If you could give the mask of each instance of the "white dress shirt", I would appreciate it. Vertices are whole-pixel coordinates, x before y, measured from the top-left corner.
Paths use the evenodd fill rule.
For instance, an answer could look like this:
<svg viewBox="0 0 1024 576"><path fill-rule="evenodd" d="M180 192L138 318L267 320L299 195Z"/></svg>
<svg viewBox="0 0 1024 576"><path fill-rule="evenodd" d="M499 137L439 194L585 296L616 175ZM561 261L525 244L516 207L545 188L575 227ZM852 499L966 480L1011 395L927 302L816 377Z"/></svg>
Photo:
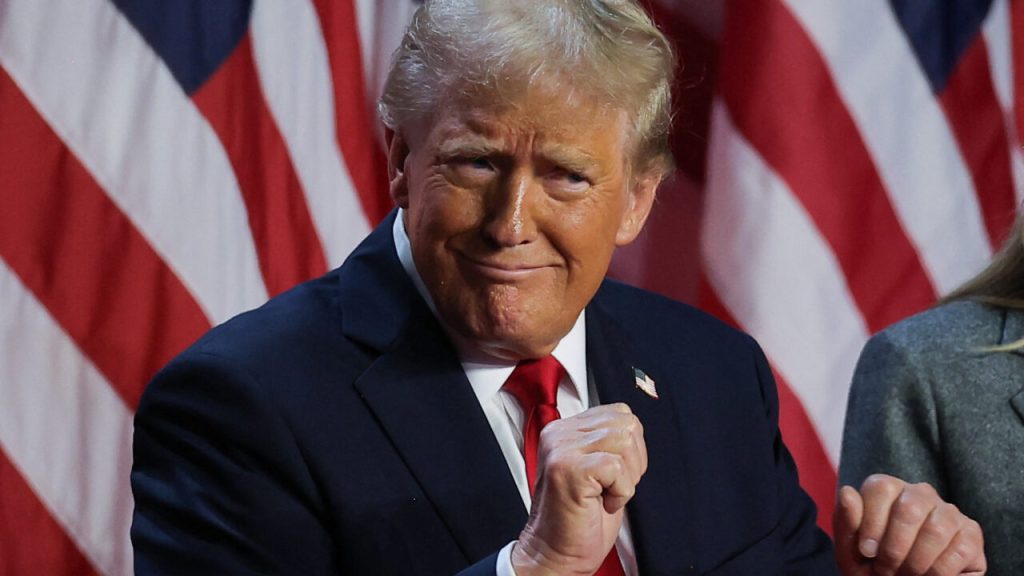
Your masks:
<svg viewBox="0 0 1024 576"><path fill-rule="evenodd" d="M502 388L515 367L516 363L500 360L480 353L471 344L445 326L446 331L458 350L462 366L501 449L527 512L532 504L523 455L523 429L525 425L525 415L515 398ZM561 381L557 394L557 407L561 417L570 417L599 404L596 393L588 376L586 356L585 313L581 313L571 330L558 344L551 354L565 367L566 375ZM415 267L410 244L404 226L404 211L400 209L392 230L398 256L405 271L436 317L440 319L432 299ZM625 517L615 545L627 576L638 576L635 554L627 519ZM515 576L510 557L513 542L505 546L498 555L497 576Z"/></svg>

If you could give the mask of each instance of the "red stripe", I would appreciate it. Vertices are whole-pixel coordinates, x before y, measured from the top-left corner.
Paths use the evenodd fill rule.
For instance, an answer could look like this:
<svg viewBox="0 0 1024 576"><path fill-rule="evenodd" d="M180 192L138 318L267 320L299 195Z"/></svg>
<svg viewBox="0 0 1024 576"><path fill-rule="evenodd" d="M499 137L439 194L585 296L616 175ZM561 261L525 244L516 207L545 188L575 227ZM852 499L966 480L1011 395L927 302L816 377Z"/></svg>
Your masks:
<svg viewBox="0 0 1024 576"><path fill-rule="evenodd" d="M979 34L960 60L940 98L941 103L969 168L991 244L995 248L1001 246L1014 220L1016 203L1011 164L1011 145L992 76L987 48L983 35Z"/></svg>
<svg viewBox="0 0 1024 576"><path fill-rule="evenodd" d="M134 410L144 385L159 368L209 328L209 322L180 281L43 120L7 74L0 68L0 134L0 183L0 256L111 383L128 406Z"/></svg>
<svg viewBox="0 0 1024 576"><path fill-rule="evenodd" d="M1017 140L1017 145L1024 145L1024 0L1011 0L1011 29L1014 88L1014 106Z"/></svg>
<svg viewBox="0 0 1024 576"><path fill-rule="evenodd" d="M779 426L786 445L795 460L800 476L800 484L816 503L818 510L817 524L828 534L832 534L831 520L834 511L837 476L828 458L821 441L800 400L793 392L789 385L773 367L773 372L778 390L780 409ZM734 327L739 327L706 279L702 277L700 290L701 308Z"/></svg>
<svg viewBox="0 0 1024 576"><path fill-rule="evenodd" d="M262 273L269 293L273 296L303 281L323 274L326 270L326 259L306 204L305 197L285 144L266 103L257 74L250 37L247 33L225 64L193 95L193 100L219 136L237 178L246 207Z"/></svg>
<svg viewBox="0 0 1024 576"><path fill-rule="evenodd" d="M665 35L670 39L680 60L672 91L674 96L673 109L675 115L673 119L674 128L671 135L671 146L678 166L690 179L702 184L705 180L707 145L714 92L714 77L716 73L718 46L715 40L708 37L685 19L682 8L670 8L665 1L652 0L645 3L651 15Z"/></svg>
<svg viewBox="0 0 1024 576"><path fill-rule="evenodd" d="M50 575L79 576L90 576L98 573L40 501L19 472L0 448L0 576Z"/></svg>
<svg viewBox="0 0 1024 576"><path fill-rule="evenodd" d="M393 207L388 191L385 158L375 130L376 116L372 105L368 100L365 84L355 9L353 0L314 0L329 58L335 97L336 136L349 173L355 186L366 216L372 225L377 225Z"/></svg>
<svg viewBox="0 0 1024 576"><path fill-rule="evenodd" d="M787 447L795 459L800 475L800 484L815 502L818 508L817 523L827 534L832 535L832 518L834 511L837 476L826 454L822 443L798 396L794 393L786 380L772 367L778 389L780 408L780 429Z"/></svg>
<svg viewBox="0 0 1024 576"><path fill-rule="evenodd" d="M890 204L888 195L851 115L846 110L826 66L807 34L779 0L738 0L727 11L720 84L726 102L738 128L770 166L786 182L835 253L854 298L872 333L930 305L936 295L927 275Z"/></svg>

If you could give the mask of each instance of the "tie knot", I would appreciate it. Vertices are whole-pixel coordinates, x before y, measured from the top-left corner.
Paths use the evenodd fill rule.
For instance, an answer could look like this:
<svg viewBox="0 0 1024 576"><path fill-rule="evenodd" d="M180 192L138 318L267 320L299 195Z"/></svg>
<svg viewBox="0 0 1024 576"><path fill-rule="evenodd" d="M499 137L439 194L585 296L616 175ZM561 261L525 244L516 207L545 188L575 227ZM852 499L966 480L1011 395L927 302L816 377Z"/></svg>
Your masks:
<svg viewBox="0 0 1024 576"><path fill-rule="evenodd" d="M518 364L504 385L504 389L511 393L528 413L534 407L545 404L555 406L558 386L565 372L563 367L552 355L543 358L523 361Z"/></svg>

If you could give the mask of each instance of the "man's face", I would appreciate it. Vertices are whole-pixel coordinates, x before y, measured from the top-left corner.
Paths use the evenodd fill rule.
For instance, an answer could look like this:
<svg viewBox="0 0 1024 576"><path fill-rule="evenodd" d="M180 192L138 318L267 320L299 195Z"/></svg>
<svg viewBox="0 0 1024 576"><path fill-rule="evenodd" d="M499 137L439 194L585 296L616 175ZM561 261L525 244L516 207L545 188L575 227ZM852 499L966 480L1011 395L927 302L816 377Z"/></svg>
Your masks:
<svg viewBox="0 0 1024 576"><path fill-rule="evenodd" d="M547 355L567 332L596 291L607 270L615 246L631 242L640 231L652 204L657 178L629 177L627 160L628 132L626 114L587 103L569 105L535 92L518 100L515 106L442 105L429 124L404 134L389 135L392 195L408 216L405 222L415 262L444 322L459 335L487 355L512 360Z"/></svg>

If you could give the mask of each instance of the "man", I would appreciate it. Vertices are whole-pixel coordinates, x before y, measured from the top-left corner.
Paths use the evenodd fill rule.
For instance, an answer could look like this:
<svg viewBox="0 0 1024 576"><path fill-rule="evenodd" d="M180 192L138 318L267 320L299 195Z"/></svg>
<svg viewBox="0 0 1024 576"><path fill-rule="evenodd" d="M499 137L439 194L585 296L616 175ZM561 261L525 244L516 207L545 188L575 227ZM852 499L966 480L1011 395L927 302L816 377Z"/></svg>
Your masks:
<svg viewBox="0 0 1024 576"><path fill-rule="evenodd" d="M778 432L776 392L766 363L754 341L687 307L604 279L614 248L636 238L652 206L656 187L672 165L666 143L673 62L668 43L632 1L552 0L526 2L438 0L421 7L402 42L380 104L387 132L392 197L399 207L340 268L216 329L167 367L150 385L137 412L133 485L137 509L132 531L139 573L439 574L832 574L836 569L831 543L814 525L815 513ZM880 476L861 493L845 489L837 519L844 572L901 567L914 574L985 570L976 526L923 489Z"/></svg>

